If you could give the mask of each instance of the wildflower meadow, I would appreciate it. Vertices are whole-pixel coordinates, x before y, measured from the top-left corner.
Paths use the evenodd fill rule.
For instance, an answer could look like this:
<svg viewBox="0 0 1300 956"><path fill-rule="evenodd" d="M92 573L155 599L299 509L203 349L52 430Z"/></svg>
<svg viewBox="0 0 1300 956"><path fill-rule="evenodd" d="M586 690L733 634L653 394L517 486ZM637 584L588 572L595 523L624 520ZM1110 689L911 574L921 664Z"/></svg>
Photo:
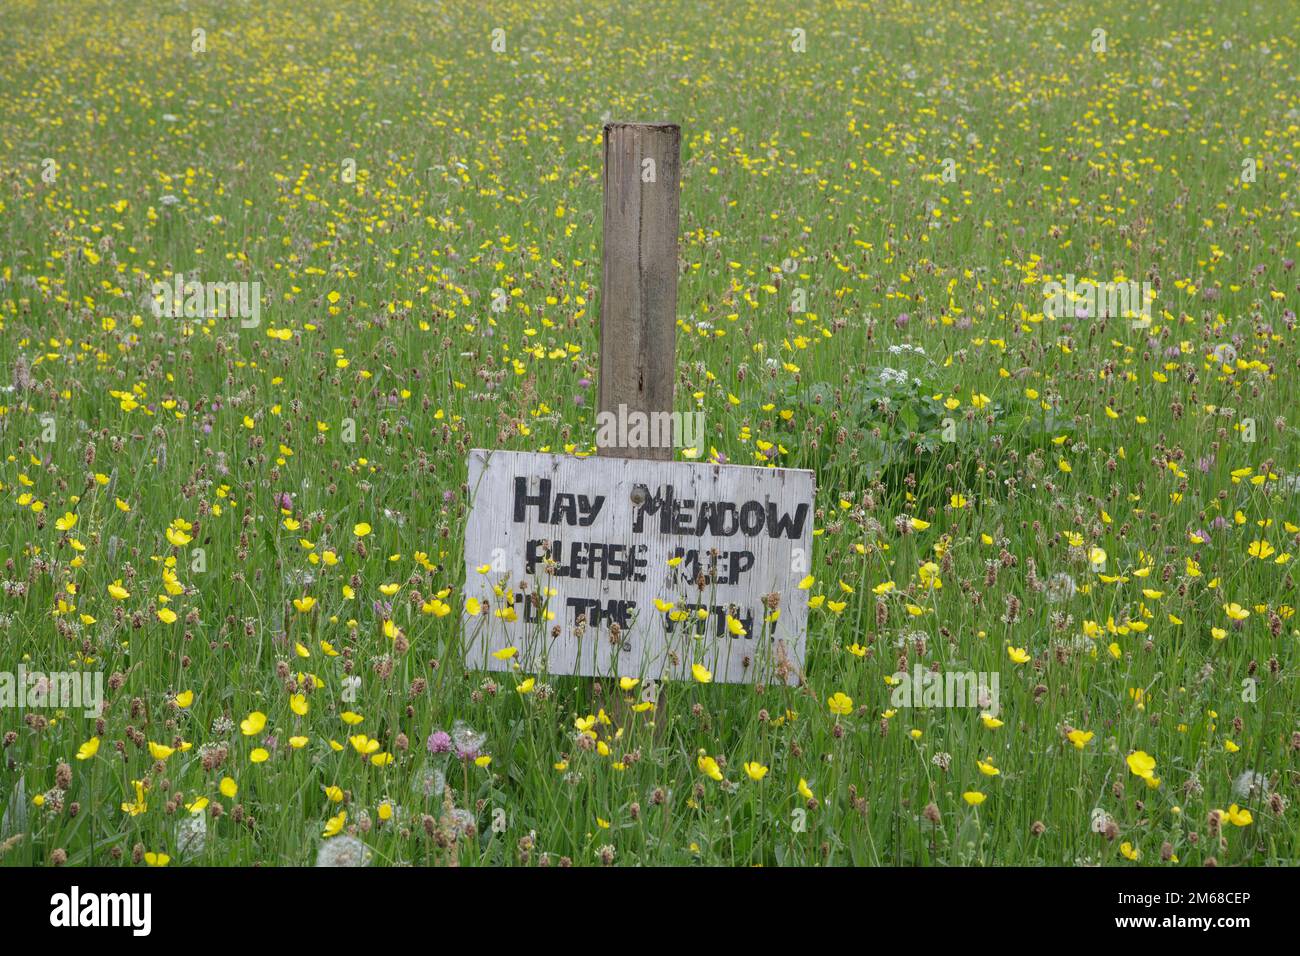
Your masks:
<svg viewBox="0 0 1300 956"><path fill-rule="evenodd" d="M1300 624L1294 558L1300 551L1300 273L1300 10L1294 2L669 2L212 2L4 0L0 34L0 867L489 866L1294 866L1300 863ZM532 553L528 587L466 544L470 518L509 515L510 496L473 497L473 450L559 455L584 475L599 463L602 360L601 319L606 124L677 123L681 134L674 349L665 355L677 430L659 434L665 462L809 472L808 550L786 541L788 592L752 613L664 591L634 624L545 603L566 576L669 573L659 555L642 568L620 542ZM630 628L695 627L670 676L612 664L577 672L504 638L477 656L471 642L528 616L547 640L619 643ZM765 552L687 555L687 584L764 568ZM774 628L795 623L802 643L758 677ZM723 518L664 511L667 534ZM751 513L778 529L794 498ZM608 423L623 447L640 423L624 414ZM722 644L745 658L729 670L713 661Z"/></svg>

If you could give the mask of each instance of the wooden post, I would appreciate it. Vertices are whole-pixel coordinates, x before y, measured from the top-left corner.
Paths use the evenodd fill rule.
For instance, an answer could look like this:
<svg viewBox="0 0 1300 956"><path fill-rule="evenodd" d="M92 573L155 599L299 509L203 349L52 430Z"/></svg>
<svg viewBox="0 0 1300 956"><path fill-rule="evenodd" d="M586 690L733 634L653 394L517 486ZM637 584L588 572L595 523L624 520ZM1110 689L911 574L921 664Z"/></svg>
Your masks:
<svg viewBox="0 0 1300 956"><path fill-rule="evenodd" d="M600 334L599 411L617 416L637 412L648 417L673 411L679 216L680 128L677 124L610 123L604 127L604 234ZM607 456L672 460L674 433L669 441L658 441L658 447L604 444L598 451Z"/></svg>

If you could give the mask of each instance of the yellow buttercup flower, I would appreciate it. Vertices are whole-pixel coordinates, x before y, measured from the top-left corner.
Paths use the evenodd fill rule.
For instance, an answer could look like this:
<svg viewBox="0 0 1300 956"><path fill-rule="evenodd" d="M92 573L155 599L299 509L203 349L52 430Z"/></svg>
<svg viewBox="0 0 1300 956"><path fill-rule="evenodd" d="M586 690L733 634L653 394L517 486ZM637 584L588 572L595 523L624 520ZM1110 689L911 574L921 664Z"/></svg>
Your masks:
<svg viewBox="0 0 1300 956"><path fill-rule="evenodd" d="M93 758L98 752L100 745L100 737L92 737L80 746L76 755L76 759L81 760L87 760Z"/></svg>
<svg viewBox="0 0 1300 956"><path fill-rule="evenodd" d="M267 720L266 715L259 711L254 711L240 722L240 728L242 733L246 736L253 736L261 732L265 727Z"/></svg>
<svg viewBox="0 0 1300 956"><path fill-rule="evenodd" d="M1248 548L1249 555L1262 560L1270 557L1276 553L1276 549L1265 540L1256 540L1251 542Z"/></svg>
<svg viewBox="0 0 1300 956"><path fill-rule="evenodd" d="M832 713L838 716L848 715L853 710L853 700L845 694L841 692L837 692L828 699L828 706Z"/></svg>
<svg viewBox="0 0 1300 956"><path fill-rule="evenodd" d="M1253 824L1253 816L1249 810L1240 808L1237 804L1232 804L1224 815L1234 826L1243 827Z"/></svg>
<svg viewBox="0 0 1300 956"><path fill-rule="evenodd" d="M147 803L145 799L145 788L143 782L138 780L133 780L132 783L135 795L135 800L121 803L122 811L133 817L147 812Z"/></svg>
<svg viewBox="0 0 1300 956"><path fill-rule="evenodd" d="M1133 774L1144 779L1151 779L1156 765L1155 759L1144 751L1139 750L1131 753L1126 757L1126 763Z"/></svg>

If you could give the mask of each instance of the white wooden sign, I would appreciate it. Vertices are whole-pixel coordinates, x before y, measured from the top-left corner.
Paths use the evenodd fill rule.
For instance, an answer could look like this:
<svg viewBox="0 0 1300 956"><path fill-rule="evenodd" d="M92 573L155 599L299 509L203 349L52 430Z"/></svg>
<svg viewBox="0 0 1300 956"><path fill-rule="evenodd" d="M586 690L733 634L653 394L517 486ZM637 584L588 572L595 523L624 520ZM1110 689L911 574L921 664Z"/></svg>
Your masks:
<svg viewBox="0 0 1300 956"><path fill-rule="evenodd" d="M465 662L473 668L590 676L691 679L699 663L719 682L799 683L804 663L808 593L797 586L811 568L814 480L812 471L599 457L583 459L555 455L473 449L467 473L471 507L465 539Z"/></svg>

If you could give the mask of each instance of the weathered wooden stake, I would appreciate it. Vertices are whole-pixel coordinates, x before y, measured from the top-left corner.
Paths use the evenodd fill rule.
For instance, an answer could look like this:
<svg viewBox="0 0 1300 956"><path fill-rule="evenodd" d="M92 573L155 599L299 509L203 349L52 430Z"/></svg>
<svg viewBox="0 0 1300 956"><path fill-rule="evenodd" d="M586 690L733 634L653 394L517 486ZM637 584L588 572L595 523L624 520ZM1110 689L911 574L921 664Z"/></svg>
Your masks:
<svg viewBox="0 0 1300 956"><path fill-rule="evenodd" d="M679 215L680 127L675 124L610 123L604 127L604 236L600 334L599 412L651 415L673 412ZM657 446L603 445L598 454L620 457L672 460L674 433L670 441L658 441Z"/></svg>

